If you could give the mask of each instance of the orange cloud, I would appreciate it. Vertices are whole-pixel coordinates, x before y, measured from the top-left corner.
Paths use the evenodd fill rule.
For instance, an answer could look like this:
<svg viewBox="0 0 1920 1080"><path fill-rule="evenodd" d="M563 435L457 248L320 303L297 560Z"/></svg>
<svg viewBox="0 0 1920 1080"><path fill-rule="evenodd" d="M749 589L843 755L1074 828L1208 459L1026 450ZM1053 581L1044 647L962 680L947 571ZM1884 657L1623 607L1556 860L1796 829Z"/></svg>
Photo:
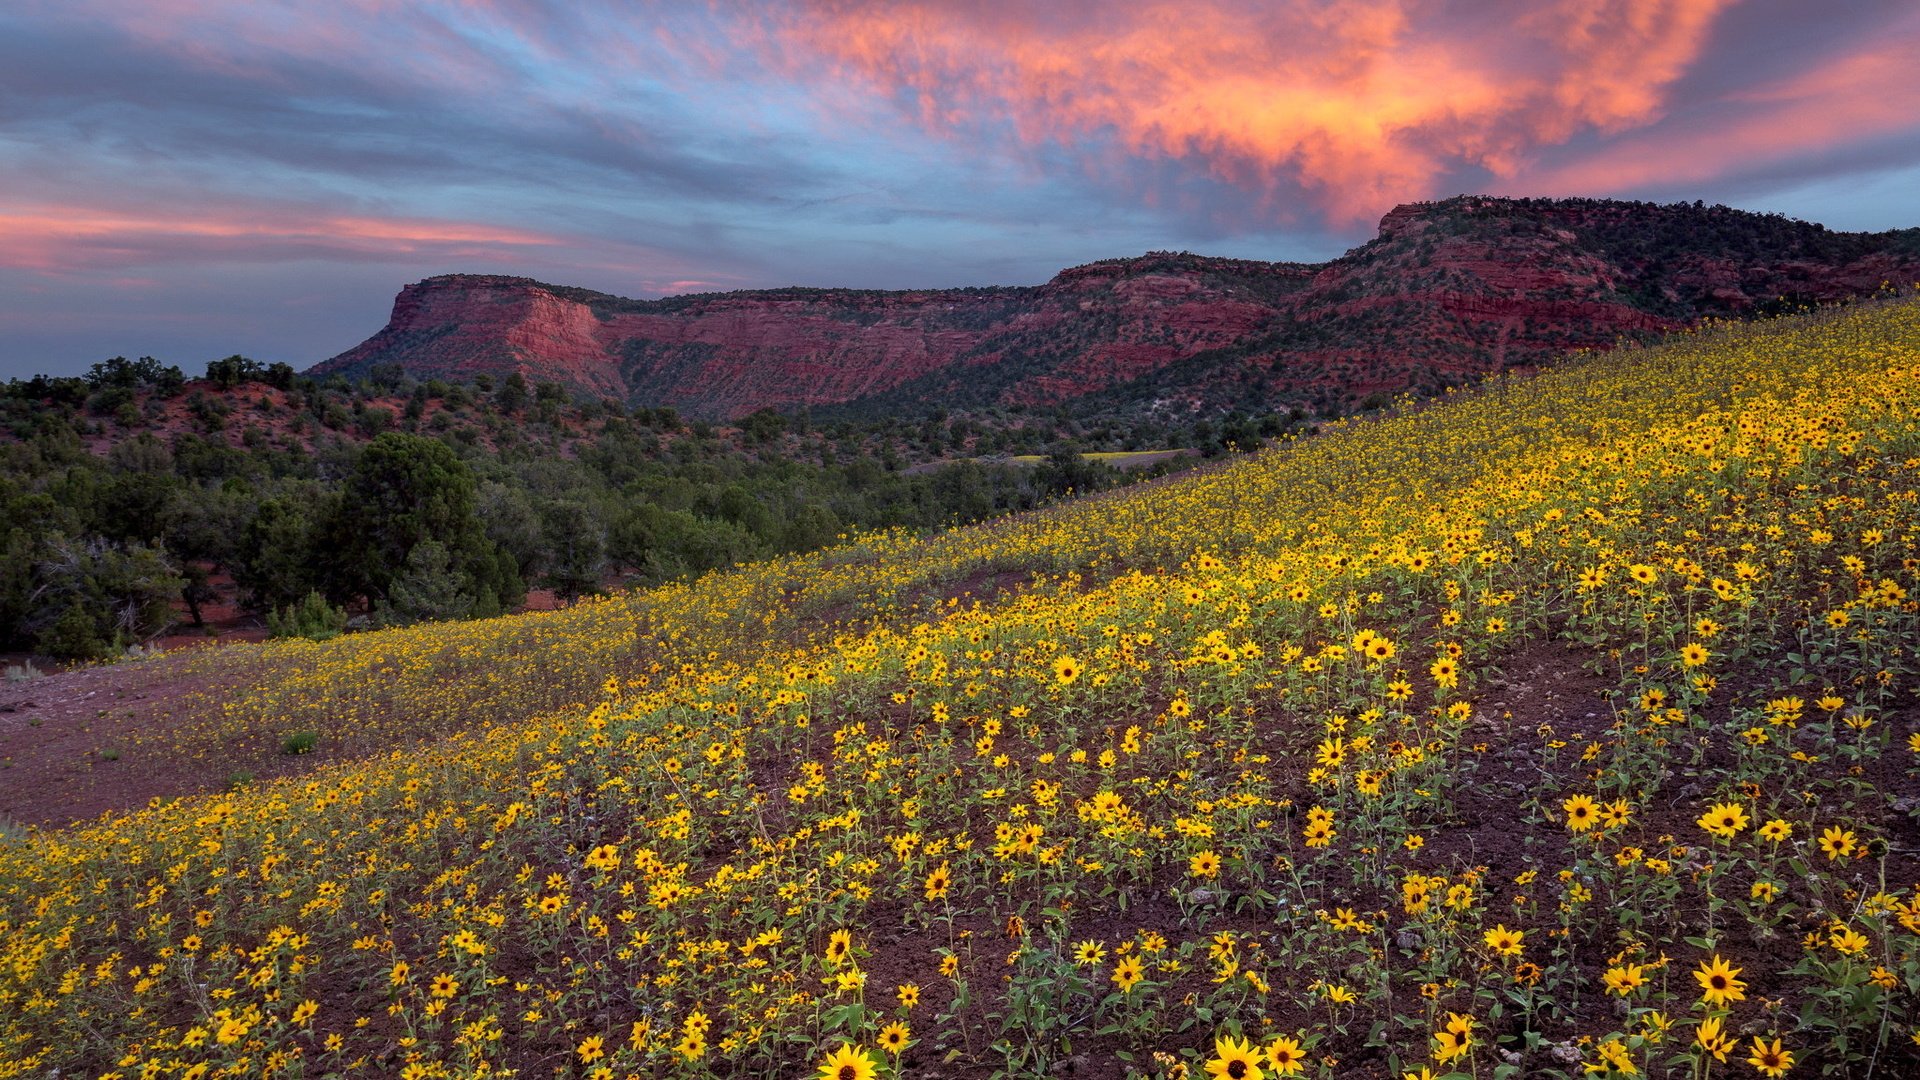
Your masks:
<svg viewBox="0 0 1920 1080"><path fill-rule="evenodd" d="M1470 166L1509 178L1527 168L1536 151L1586 130L1614 132L1659 120L1671 85L1702 52L1715 18L1732 0L1559 0L1551 5L1525 4L1463 24L1458 11L1418 0L1161 2L1134 7L1085 1L1051 4L845 0L802 6L766 24L760 51L790 75L812 81L825 74L901 100L932 130L969 135L1005 123L1023 143L1111 141L1124 154L1200 162L1220 179L1281 199L1304 187L1337 222L1360 221L1399 201L1430 196L1445 173Z"/></svg>
<svg viewBox="0 0 1920 1080"><path fill-rule="evenodd" d="M165 213L109 210L82 206L0 207L0 266L56 272L87 265L139 263L143 258L168 259L187 254L256 258L266 251L277 257L293 249L311 254L364 257L438 253L454 256L558 245L563 241L537 232L470 223L422 219L320 214L313 215L209 212Z"/></svg>

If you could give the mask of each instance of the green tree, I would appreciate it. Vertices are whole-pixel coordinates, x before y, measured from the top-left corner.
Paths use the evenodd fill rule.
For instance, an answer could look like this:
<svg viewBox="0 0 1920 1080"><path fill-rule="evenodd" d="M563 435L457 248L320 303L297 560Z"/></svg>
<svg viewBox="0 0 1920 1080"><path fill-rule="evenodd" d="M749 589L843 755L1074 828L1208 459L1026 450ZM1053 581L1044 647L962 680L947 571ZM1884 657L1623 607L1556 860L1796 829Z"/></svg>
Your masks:
<svg viewBox="0 0 1920 1080"><path fill-rule="evenodd" d="M518 571L523 578L534 577L542 568L546 553L542 521L525 488L520 485L489 480L480 484L478 491L478 512L489 540L513 558Z"/></svg>
<svg viewBox="0 0 1920 1080"><path fill-rule="evenodd" d="M430 538L417 544L409 554L402 571L393 581L387 597L377 610L382 623L403 625L417 622L467 618L475 614L476 603L472 576L456 570L448 546Z"/></svg>
<svg viewBox="0 0 1920 1080"><path fill-rule="evenodd" d="M517 413L526 407L530 399L530 395L526 380L520 371L516 370L508 375L501 385L495 396L495 402L502 412Z"/></svg>
<svg viewBox="0 0 1920 1080"><path fill-rule="evenodd" d="M598 591L606 567L607 529L591 506L577 499L560 499L547 503L541 514L546 547L546 570L542 580L563 603L570 604L582 595Z"/></svg>
<svg viewBox="0 0 1920 1080"><path fill-rule="evenodd" d="M387 431L363 448L322 531L322 542L339 555L330 568L329 590L337 600L360 595L376 610L389 602L396 578L411 571L409 561L420 544L433 540L445 549L448 572L460 580L458 591L473 598L471 614L488 616L524 599L524 581L513 558L487 537L477 512L477 485L471 469L443 442L411 434Z"/></svg>
<svg viewBox="0 0 1920 1080"><path fill-rule="evenodd" d="M470 469L443 442L406 433L386 432L365 446L344 486L344 497L335 512L344 520L334 534L346 539L345 571L357 578L356 589L375 602L384 600L415 547L427 540L437 540L452 553L455 568L470 562L485 542L476 513L476 484Z"/></svg>
<svg viewBox="0 0 1920 1080"><path fill-rule="evenodd" d="M26 625L38 648L55 656L86 658L106 656L126 645L159 635L174 622L172 601L186 585L160 549L137 544L120 547L99 539L77 540L55 533L47 539L33 571L35 580Z"/></svg>
<svg viewBox="0 0 1920 1080"><path fill-rule="evenodd" d="M246 594L250 604L257 609L270 610L298 603L302 597L322 584L314 543L314 524L300 499L288 497L263 500L243 530L231 569L235 581Z"/></svg>

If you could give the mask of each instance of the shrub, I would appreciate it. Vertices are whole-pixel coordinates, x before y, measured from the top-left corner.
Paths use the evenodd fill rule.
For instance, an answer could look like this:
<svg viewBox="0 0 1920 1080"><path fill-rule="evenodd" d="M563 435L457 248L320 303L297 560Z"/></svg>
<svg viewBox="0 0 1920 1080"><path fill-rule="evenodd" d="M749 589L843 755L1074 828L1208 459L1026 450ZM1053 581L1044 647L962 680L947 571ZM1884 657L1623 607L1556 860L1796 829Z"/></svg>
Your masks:
<svg viewBox="0 0 1920 1080"><path fill-rule="evenodd" d="M310 591L301 603L270 612L267 618L270 636L274 638L305 638L317 641L324 641L337 636L346 629L347 615L344 609L330 605L318 591Z"/></svg>

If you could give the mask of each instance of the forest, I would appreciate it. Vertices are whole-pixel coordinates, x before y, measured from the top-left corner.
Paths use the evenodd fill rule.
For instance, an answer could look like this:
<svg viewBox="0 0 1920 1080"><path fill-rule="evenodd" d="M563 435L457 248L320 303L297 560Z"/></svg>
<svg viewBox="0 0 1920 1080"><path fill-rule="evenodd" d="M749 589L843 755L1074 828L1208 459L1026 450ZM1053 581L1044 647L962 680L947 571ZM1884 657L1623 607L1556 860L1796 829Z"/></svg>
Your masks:
<svg viewBox="0 0 1920 1080"><path fill-rule="evenodd" d="M395 367L359 381L305 379L286 366L234 356L211 362L200 379L151 358L103 360L79 378L36 377L0 385L0 613L0 649L67 658L105 658L179 625L203 625L202 607L227 592L279 635L326 636L346 628L489 616L520 607L530 589L550 590L560 604L615 586L660 583L774 554L812 550L853 532L898 528L919 531L979 520L1136 477L1080 455L1079 430L1034 420L991 431L941 416L813 426L806 417L762 411L728 426L684 421L676 412L573 398L555 383L530 385L518 374L466 384L412 380ZM985 451L1041 454L1037 464L972 457Z"/></svg>

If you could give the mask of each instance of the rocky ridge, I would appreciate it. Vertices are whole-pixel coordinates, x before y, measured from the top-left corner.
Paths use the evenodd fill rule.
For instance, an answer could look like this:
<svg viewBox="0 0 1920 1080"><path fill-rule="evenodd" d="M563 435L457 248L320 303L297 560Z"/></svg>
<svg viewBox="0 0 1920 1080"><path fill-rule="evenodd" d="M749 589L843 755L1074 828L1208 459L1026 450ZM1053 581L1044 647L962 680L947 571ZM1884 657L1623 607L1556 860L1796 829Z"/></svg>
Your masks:
<svg viewBox="0 0 1920 1080"><path fill-rule="evenodd" d="M1324 264L1271 263L1162 252L1071 267L1041 286L894 291L793 288L636 300L514 277L447 274L404 287L386 327L360 345L315 367L314 374L364 374L375 364L397 364L418 378L502 377L510 371L634 405L674 406L690 415L729 419L766 407L870 411L934 405L967 409L1074 404L1081 408L1189 413L1292 403L1328 406L1380 391L1432 390L1489 372L1538 365L1570 349L1602 347L1720 316L1741 316L1842 301L1920 282L1920 228L1866 235L1718 206L1466 197L1397 207L1382 219L1376 239Z"/></svg>

